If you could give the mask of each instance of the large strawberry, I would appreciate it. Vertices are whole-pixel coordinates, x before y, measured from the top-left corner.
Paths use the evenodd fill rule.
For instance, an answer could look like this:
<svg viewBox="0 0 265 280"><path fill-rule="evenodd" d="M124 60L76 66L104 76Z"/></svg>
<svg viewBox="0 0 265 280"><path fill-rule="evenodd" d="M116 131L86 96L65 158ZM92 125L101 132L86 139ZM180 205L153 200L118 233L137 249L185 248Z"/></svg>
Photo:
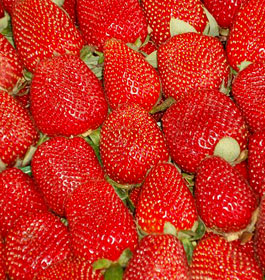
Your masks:
<svg viewBox="0 0 265 280"><path fill-rule="evenodd" d="M100 52L103 48L104 42L109 38L115 38L120 39L125 42L135 42L140 37L143 42L147 34L147 24L140 6L138 0L105 0L101 1L95 0L88 1L84 0L77 0L77 13L79 25L81 30L88 45L94 45Z"/></svg>
<svg viewBox="0 0 265 280"><path fill-rule="evenodd" d="M12 15L12 24L14 39L18 52L24 65L29 71L34 72L36 67L40 60L47 57L51 57L55 54L59 54L70 53L78 56L83 45L83 41L73 22L64 11L50 0L16 0L13 6Z"/></svg>
<svg viewBox="0 0 265 280"><path fill-rule="evenodd" d="M103 178L103 172L94 152L90 145L83 139L78 137L76 138L69 139L62 137L55 137L45 142L39 146L32 160L32 170L36 183L43 193L48 204L57 214L64 215L64 208L67 197L71 194L76 187L85 183L91 179Z"/></svg>
<svg viewBox="0 0 265 280"><path fill-rule="evenodd" d="M176 100L183 96L183 94L191 89L201 89L205 88L212 89L219 89L222 83L228 80L229 69L224 49L219 39L194 33L185 33L173 37L158 49L158 67L161 78L164 93L166 97L173 96Z"/></svg>
<svg viewBox="0 0 265 280"><path fill-rule="evenodd" d="M187 22L195 28L195 30L201 33L203 32L207 22L207 18L203 9L202 1L196 0L172 0L174 1L160 0L155 1L149 0L143 0L141 1L148 23L152 30L151 36L155 43L159 45L165 41L170 38L170 19L175 18Z"/></svg>
<svg viewBox="0 0 265 280"><path fill-rule="evenodd" d="M104 63L104 80L105 90L110 107L113 109L117 108L120 104L127 103L135 103L139 104L148 111L156 104L160 95L160 84L159 77L156 71L145 59L143 55L130 48L124 43L115 39L111 39L106 42L104 46L104 54L105 58ZM119 59L116 59L118 55Z"/></svg>
<svg viewBox="0 0 265 280"><path fill-rule="evenodd" d="M51 58L45 59L40 62L33 77L30 94L31 106L31 111L37 125L42 132L51 135L59 135L68 136L81 134L94 129L100 126L106 117L108 108L100 82L92 71L86 65L81 59L72 55L68 54Z"/></svg>
<svg viewBox="0 0 265 280"><path fill-rule="evenodd" d="M225 153L229 150L233 151L234 147L234 141L239 152L246 148L247 140L247 131L245 122L239 110L230 98L221 93L216 90L192 90L183 98L167 110L162 119L163 128L170 153L174 161L184 170L188 172L195 173L198 165L206 156L214 154L216 148L221 147Z"/></svg>
<svg viewBox="0 0 265 280"><path fill-rule="evenodd" d="M100 143L100 152L102 161L105 169L110 178L121 184L136 184L142 182L148 170L153 166L160 161L167 161L169 157L163 135L160 129L153 118L141 107L135 104L124 104L112 112L107 118L102 127Z"/></svg>

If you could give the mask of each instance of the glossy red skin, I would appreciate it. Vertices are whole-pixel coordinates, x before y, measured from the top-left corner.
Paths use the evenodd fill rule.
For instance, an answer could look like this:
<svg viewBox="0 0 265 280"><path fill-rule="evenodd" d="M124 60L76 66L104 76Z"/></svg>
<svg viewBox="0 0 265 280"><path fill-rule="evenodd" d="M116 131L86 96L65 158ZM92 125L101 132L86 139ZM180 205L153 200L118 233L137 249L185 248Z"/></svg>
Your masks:
<svg viewBox="0 0 265 280"><path fill-rule="evenodd" d="M262 273L255 259L244 251L239 248L238 245L233 242L228 242L220 236L216 235L211 235L204 238L199 242L193 253L193 258L191 266L192 278L194 280L208 279L215 280L230 280L234 279L247 280L262 280Z"/></svg>
<svg viewBox="0 0 265 280"><path fill-rule="evenodd" d="M192 280L191 279L186 256L182 243L175 237L171 235L148 235L142 239L136 250L136 251L132 258L129 262L124 275L123 280L141 280L164 279Z"/></svg>
<svg viewBox="0 0 265 280"><path fill-rule="evenodd" d="M0 128L1 126L0 135L0 157L3 162L8 165L13 165L18 158L22 159L26 153L30 146L35 144L38 137L38 134L28 112L22 106L15 98L2 91L0 94Z"/></svg>
<svg viewBox="0 0 265 280"><path fill-rule="evenodd" d="M238 239L231 242L240 248L239 249L244 251L249 257L255 259L254 244L254 242L252 238L251 240L246 242L247 243L243 243Z"/></svg>
<svg viewBox="0 0 265 280"><path fill-rule="evenodd" d="M1 0L2 4L3 7L5 11L9 13L11 16L12 10L12 6L15 1L16 0Z"/></svg>
<svg viewBox="0 0 265 280"><path fill-rule="evenodd" d="M219 89L223 81L227 81L229 73L229 66L227 62L226 55L222 45L219 40L215 38L194 33L187 33L174 36L158 49L158 68L162 83L163 90L165 97L173 96L177 100L184 96L185 93L192 89L201 89L205 88L210 89Z"/></svg>
<svg viewBox="0 0 265 280"><path fill-rule="evenodd" d="M103 45L108 38L114 38L119 39L127 43L129 42L133 43L140 37L143 43L147 35L147 24L139 3L137 0L109 0L99 1L93 0L89 1L83 0L77 0L77 14L79 25L87 44L95 46L99 51L103 51Z"/></svg>
<svg viewBox="0 0 265 280"><path fill-rule="evenodd" d="M142 108L135 104L123 104L109 115L103 124L101 132L100 147L100 153L104 168L109 177L120 184L137 184L142 182L145 177L147 171L153 166L159 162L168 161L169 156L162 132L153 118Z"/></svg>
<svg viewBox="0 0 265 280"><path fill-rule="evenodd" d="M140 52L148 55L155 51L157 51L158 48L157 47L150 39L145 45L141 46L139 50Z"/></svg>
<svg viewBox="0 0 265 280"><path fill-rule="evenodd" d="M0 18L4 17L5 13L4 15L4 8L1 0L0 2ZM1 279L1 278L0 277L0 279Z"/></svg>
<svg viewBox="0 0 265 280"><path fill-rule="evenodd" d="M16 84L19 79L23 76L22 72L23 70L22 65L17 52L14 48L2 34L0 34L0 66L1 64L0 73L0 87L1 87L7 90L12 90L12 89Z"/></svg>
<svg viewBox="0 0 265 280"><path fill-rule="evenodd" d="M136 209L136 217L137 223L144 232L149 233L163 233L165 223L170 222L178 230L190 230L198 218L194 199L190 191L186 185L181 175L175 166L169 163L161 163L152 168L146 177L141 189L140 197L139 198Z"/></svg>
<svg viewBox="0 0 265 280"><path fill-rule="evenodd" d="M4 247L1 239L0 242L0 280L5 280L7 279L5 273L4 258L4 254L3 256L4 252L3 249Z"/></svg>
<svg viewBox="0 0 265 280"><path fill-rule="evenodd" d="M67 13L74 23L78 22L77 21L76 8L76 0L65 0L62 7Z"/></svg>
<svg viewBox="0 0 265 280"><path fill-rule="evenodd" d="M249 0L239 11L235 19L229 35L226 48L227 52L228 59L230 66L236 70L238 70L238 66L244 61L256 62L260 61L265 62L265 36L264 32L265 24L265 11L264 7L265 3L265 0Z"/></svg>
<svg viewBox="0 0 265 280"><path fill-rule="evenodd" d="M253 63L243 70L239 72L234 81L232 87L232 94L235 100L242 112L246 120L249 127L252 132L256 132L264 130L265 124L265 63Z"/></svg>
<svg viewBox="0 0 265 280"><path fill-rule="evenodd" d="M98 259L105 258L114 261L118 260L123 251L128 248L133 252L138 240L137 232L132 215L115 192L112 186L105 181L90 181L76 189L68 200L66 210L66 216L69 223L71 238L71 242L73 249L75 255L92 263Z"/></svg>
<svg viewBox="0 0 265 280"><path fill-rule="evenodd" d="M137 205L139 200L141 189L141 187L135 187L130 191L129 198L135 207L137 207Z"/></svg>
<svg viewBox="0 0 265 280"><path fill-rule="evenodd" d="M83 139L78 137L70 139L62 137L54 137L40 145L33 157L32 164L32 170L34 178L39 188L44 195L48 205L59 215L64 215L64 209L67 198L74 190L74 189L92 179L103 178L104 174L93 150L89 144Z"/></svg>
<svg viewBox="0 0 265 280"><path fill-rule="evenodd" d="M247 160L243 161L235 165L234 164L234 169L235 169L248 181L249 179L248 174L248 170L247 161L245 161Z"/></svg>
<svg viewBox="0 0 265 280"><path fill-rule="evenodd" d="M148 0L142 0L141 3L147 19L147 21L150 26L152 30L151 36L153 41L159 46L160 45L170 38L170 21L173 17L184 21L188 23L194 27L199 33L203 32L206 26L207 18L203 10L202 2L198 0L183 0L179 1L173 0L174 1L160 0L156 1Z"/></svg>
<svg viewBox="0 0 265 280"><path fill-rule="evenodd" d="M246 149L248 133L245 122L239 110L231 100L230 98L221 93L216 90L204 90L196 91L194 90L185 95L185 97L169 108L164 115L162 119L163 129L172 159L186 172L195 173L198 165L208 155L213 155L216 144L224 137L228 136L236 139L239 144L242 151Z"/></svg>
<svg viewBox="0 0 265 280"><path fill-rule="evenodd" d="M31 86L27 85L19 91L17 95L15 95L16 100L18 100L21 105L26 109L29 109L30 105L30 95L29 93L30 87Z"/></svg>
<svg viewBox="0 0 265 280"><path fill-rule="evenodd" d="M235 232L244 229L250 223L253 213L258 205L257 197L252 189L245 179L227 162L221 158L213 156L207 158L200 163L197 171L195 183L195 197L198 214L204 222L206 226L221 232Z"/></svg>
<svg viewBox="0 0 265 280"><path fill-rule="evenodd" d="M30 215L18 221L13 229L11 230L6 239L5 249L6 263L7 270L10 277L15 280L31 280L41 271L53 264L67 258L70 253L70 240L68 231L65 225L63 225L59 218L46 211L45 213L39 213Z"/></svg>
<svg viewBox="0 0 265 280"><path fill-rule="evenodd" d="M111 109L115 109L120 105L126 103L135 103L140 105L148 111L156 104L160 95L160 82L158 74L154 68L146 61L143 55L130 48L124 43L115 39L109 39L104 46L104 89ZM119 59L116 59L118 55Z"/></svg>
<svg viewBox="0 0 265 280"><path fill-rule="evenodd" d="M83 40L79 32L72 21L64 11L50 0L18 0L13 4L12 23L12 27L15 44L21 59L24 65L30 72L34 72L37 65L43 58L51 57L55 54L61 54L70 53L74 55L79 56L81 48L83 47Z"/></svg>
<svg viewBox="0 0 265 280"><path fill-rule="evenodd" d="M61 135L64 136L78 135L97 128L101 125L107 116L108 106L103 91L102 85L95 75L80 58L68 54L48 59L45 59L40 62L37 68L32 81L30 93L31 109L32 114L38 127L42 132L51 136Z"/></svg>

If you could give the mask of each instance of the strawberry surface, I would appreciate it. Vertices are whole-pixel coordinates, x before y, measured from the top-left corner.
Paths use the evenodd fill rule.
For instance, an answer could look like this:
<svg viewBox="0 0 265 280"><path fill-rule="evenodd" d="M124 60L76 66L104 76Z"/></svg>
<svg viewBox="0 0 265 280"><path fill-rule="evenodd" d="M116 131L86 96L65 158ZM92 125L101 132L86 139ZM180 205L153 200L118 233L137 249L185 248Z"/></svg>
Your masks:
<svg viewBox="0 0 265 280"><path fill-rule="evenodd" d="M74 23L78 22L77 21L76 8L76 0L65 0L62 7L67 13Z"/></svg>
<svg viewBox="0 0 265 280"><path fill-rule="evenodd" d="M3 247L4 247L1 239L0 241L0 280L6 280L5 268L4 263L4 257L3 252L4 254Z"/></svg>
<svg viewBox="0 0 265 280"><path fill-rule="evenodd" d="M9 13L11 16L12 11L12 7L14 2L16 1L14 0L1 0L2 4L3 7L5 11Z"/></svg>

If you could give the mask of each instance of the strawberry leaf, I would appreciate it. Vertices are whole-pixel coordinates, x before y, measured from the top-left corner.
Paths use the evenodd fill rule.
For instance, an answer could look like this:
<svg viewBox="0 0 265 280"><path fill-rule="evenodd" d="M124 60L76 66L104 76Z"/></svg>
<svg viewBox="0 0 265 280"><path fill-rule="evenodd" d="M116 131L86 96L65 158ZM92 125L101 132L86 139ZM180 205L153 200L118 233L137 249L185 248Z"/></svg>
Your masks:
<svg viewBox="0 0 265 280"><path fill-rule="evenodd" d="M26 174L29 174L27 175L32 176L31 166L27 166L23 167L18 167L20 170Z"/></svg>
<svg viewBox="0 0 265 280"><path fill-rule="evenodd" d="M123 270L121 266L119 265L114 265L112 266L106 270L105 274L104 275L104 280L122 280L123 276Z"/></svg>
<svg viewBox="0 0 265 280"><path fill-rule="evenodd" d="M243 70L249 66L249 65L253 63L249 61L243 61L242 63L238 65L239 72Z"/></svg>
<svg viewBox="0 0 265 280"><path fill-rule="evenodd" d="M175 36L176 35L182 34L184 33L193 32L197 33L196 29L193 26L186 22L182 20L172 17L170 21L170 33L171 37Z"/></svg>
<svg viewBox="0 0 265 280"><path fill-rule="evenodd" d="M132 257L133 255L131 250L129 249L125 249L122 253L120 257L119 258L118 262L121 267L126 267L129 261Z"/></svg>
<svg viewBox="0 0 265 280"><path fill-rule="evenodd" d="M208 10L204 7L203 8L208 20L208 22L203 33L205 35L212 36L214 37L219 36L219 28L218 24L215 19Z"/></svg>
<svg viewBox="0 0 265 280"><path fill-rule="evenodd" d="M184 249L186 253L187 259L189 264L191 264L192 260L192 257L195 246L194 245L189 239L182 239L181 241L183 245Z"/></svg>
<svg viewBox="0 0 265 280"><path fill-rule="evenodd" d="M113 262L107 259L103 258L101 259L100 259L96 261L92 264L93 270L98 270L105 269L109 268L112 264Z"/></svg>
<svg viewBox="0 0 265 280"><path fill-rule="evenodd" d="M145 57L147 58L145 58L148 63L155 68L157 68L158 64L157 63L157 51L153 51L152 53L147 56Z"/></svg>

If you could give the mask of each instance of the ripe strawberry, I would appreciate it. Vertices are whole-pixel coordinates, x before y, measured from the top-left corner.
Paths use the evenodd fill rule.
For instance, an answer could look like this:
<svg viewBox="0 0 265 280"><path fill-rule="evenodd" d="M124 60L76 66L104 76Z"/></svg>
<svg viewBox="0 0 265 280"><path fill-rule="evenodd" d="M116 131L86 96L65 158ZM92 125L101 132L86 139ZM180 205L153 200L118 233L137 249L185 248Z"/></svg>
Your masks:
<svg viewBox="0 0 265 280"><path fill-rule="evenodd" d="M191 278L188 266L186 255L183 246L179 240L175 237L171 235L148 235L142 239L134 255L130 261L125 271L124 275L123 280L136 280L167 279L190 280Z"/></svg>
<svg viewBox="0 0 265 280"><path fill-rule="evenodd" d="M185 95L183 94L191 89L201 89L205 88L212 89L219 89L223 81L227 81L229 73L229 67L226 58L225 52L219 39L194 33L184 33L186 34L177 35L173 37L158 49L158 67L161 78L163 90L166 97L173 96L176 100Z"/></svg>
<svg viewBox="0 0 265 280"><path fill-rule="evenodd" d="M127 103L135 103L140 105L149 112L156 103L160 94L160 84L159 77L156 71L145 59L143 55L130 48L124 43L115 39L109 39L104 46L104 54L105 58L104 63L104 82L106 95L110 106L112 109L116 109L120 104ZM119 59L116 59L118 55Z"/></svg>
<svg viewBox="0 0 265 280"><path fill-rule="evenodd" d="M64 208L67 198L73 191L76 187L85 183L91 179L103 178L103 172L94 152L90 145L86 143L84 139L78 137L70 139L62 137L54 137L40 145L33 157L32 164L32 169L33 175L38 186L43 193L48 204L54 211L60 215L64 215Z"/></svg>
<svg viewBox="0 0 265 280"><path fill-rule="evenodd" d="M3 252L4 254L3 248L3 244L1 238L0 241L0 280L6 280L5 269L4 263L4 259Z"/></svg>
<svg viewBox="0 0 265 280"><path fill-rule="evenodd" d="M148 174L142 186L140 195L136 209L136 218L138 224L145 233L163 233L165 223L170 222L178 230L190 230L197 219L197 213L194 199L190 191L184 182L181 175L175 166L169 163L162 163L155 166Z"/></svg>
<svg viewBox="0 0 265 280"><path fill-rule="evenodd" d="M156 1L148 0L143 0L141 1L148 23L152 30L151 36L153 41L158 45L160 45L168 39L170 38L170 22L171 18L176 18L184 21L188 23L194 27L198 32L202 33L204 30L207 22L207 18L203 9L202 1L196 0L187 0L175 1L160 0Z"/></svg>
<svg viewBox="0 0 265 280"><path fill-rule="evenodd" d="M77 188L67 202L66 210L66 214L69 224L73 249L75 255L88 261L93 262L99 259L104 258L114 261L118 259L123 251L128 248L133 251L137 243L137 233L133 218L129 211L117 195L112 186L104 181L91 181Z"/></svg>
<svg viewBox="0 0 265 280"><path fill-rule="evenodd" d="M1 0L0 3L0 18L1 18L5 16L4 9L2 2ZM0 278L1 280L1 275ZM0 40L1 40L1 39L0 38Z"/></svg>
<svg viewBox="0 0 265 280"><path fill-rule="evenodd" d="M43 58L51 57L56 53L60 54L69 53L78 56L83 45L83 41L80 34L67 14L59 7L50 0L18 0L14 2L12 13L12 25L15 44L24 65L29 71L34 72L37 65Z"/></svg>
<svg viewBox="0 0 265 280"><path fill-rule="evenodd" d="M247 160L243 161L233 166L235 170L236 169L247 181L249 180L248 175L248 170L247 161L245 161Z"/></svg>
<svg viewBox="0 0 265 280"><path fill-rule="evenodd" d="M141 189L141 187L135 187L130 191L129 196L129 198L133 204L135 206L133 207L137 207L137 206L139 200Z"/></svg>
<svg viewBox="0 0 265 280"><path fill-rule="evenodd" d="M230 98L221 93L216 90L202 90L198 91L194 90L186 94L185 97L168 109L162 119L163 129L171 156L176 163L184 170L191 173L195 173L200 161L208 155L213 155L215 148L219 141L225 137L232 137L237 141L242 152L246 147L247 141L247 131L245 122L239 110L231 100Z"/></svg>
<svg viewBox="0 0 265 280"><path fill-rule="evenodd" d="M85 133L86 131L95 129L100 126L106 117L108 108L100 82L94 74L86 65L82 60L72 55L64 55L42 60L39 64L33 77L30 94L31 106L32 114L37 125L42 132L52 136L59 135L67 136Z"/></svg>
<svg viewBox="0 0 265 280"><path fill-rule="evenodd" d="M238 73L232 87L233 96L236 102L242 111L247 122L252 132L264 130L265 122L265 63L253 63L245 69Z"/></svg>
<svg viewBox="0 0 265 280"><path fill-rule="evenodd" d="M15 95L16 100L20 101L19 102L24 108L29 109L30 105L30 95L29 93L30 85L25 85L25 87L23 87L23 88L19 90L18 94Z"/></svg>
<svg viewBox="0 0 265 280"><path fill-rule="evenodd" d="M238 66L244 61L249 61L254 62L261 61L265 62L265 37L264 33L265 23L265 11L264 7L265 1L263 0L249 0L239 11L234 21L229 37L227 44L227 53L229 64L236 70L238 70Z"/></svg>
<svg viewBox="0 0 265 280"><path fill-rule="evenodd" d="M102 51L105 41L109 38L114 38L119 39L125 42L135 42L140 37L143 42L147 34L147 24L140 6L138 0L111 0L97 1L93 0L89 1L83 0L77 0L77 15L80 28L88 45L93 45L100 51Z"/></svg>
<svg viewBox="0 0 265 280"><path fill-rule="evenodd" d="M142 45L139 49L140 52L148 55L155 51L157 51L158 48L157 47L150 39L146 44Z"/></svg>
<svg viewBox="0 0 265 280"><path fill-rule="evenodd" d="M256 262L254 258L250 256L236 245L232 242L228 242L220 236L216 235L210 235L210 236L203 238L199 243L195 249L193 254L193 258L191 266L192 278L194 280L204 280L208 279L215 280L230 280L234 279L255 280L263 280L261 271Z"/></svg>
<svg viewBox="0 0 265 280"><path fill-rule="evenodd" d="M100 152L103 165L109 177L115 181L122 184L136 184L142 182L148 170L157 163L160 162L167 161L169 157L163 135L155 121L143 108L135 104L123 104L109 115L103 124L101 132L100 147Z"/></svg>
<svg viewBox="0 0 265 280"><path fill-rule="evenodd" d="M241 175L227 162L222 158L213 156L205 159L200 164L197 171L195 186L195 196L198 213L201 218L207 227L223 232L235 232L244 229L250 223L252 215L257 206L257 198L252 189L242 175Z"/></svg>
<svg viewBox="0 0 265 280"><path fill-rule="evenodd" d="M33 279L35 275L41 271L46 269L51 265L67 258L70 253L70 241L67 229L58 218L48 212L43 213L38 213L32 214L18 221L13 229L9 233L6 239L5 249L6 265L8 273L11 279L18 280L24 279L29 280Z"/></svg>
<svg viewBox="0 0 265 280"><path fill-rule="evenodd" d="M65 0L62 7L67 13L74 23L78 22L77 21L76 8L76 0Z"/></svg>
<svg viewBox="0 0 265 280"><path fill-rule="evenodd" d="M19 79L22 78L22 70L23 70L21 62L16 51L13 47L8 41L1 33L0 35L0 66L1 64L0 73L0 87L5 89L7 90L11 90L16 84Z"/></svg>
<svg viewBox="0 0 265 280"><path fill-rule="evenodd" d="M1 0L4 10L10 14L11 16L12 11L12 7L15 0Z"/></svg>
<svg viewBox="0 0 265 280"><path fill-rule="evenodd" d="M2 91L0 94L0 128L1 126L0 135L0 157L3 163L9 165L14 164L16 160L23 157L27 151L30 146L35 144L38 136L35 128L32 122L28 113L17 100L13 97Z"/></svg>

